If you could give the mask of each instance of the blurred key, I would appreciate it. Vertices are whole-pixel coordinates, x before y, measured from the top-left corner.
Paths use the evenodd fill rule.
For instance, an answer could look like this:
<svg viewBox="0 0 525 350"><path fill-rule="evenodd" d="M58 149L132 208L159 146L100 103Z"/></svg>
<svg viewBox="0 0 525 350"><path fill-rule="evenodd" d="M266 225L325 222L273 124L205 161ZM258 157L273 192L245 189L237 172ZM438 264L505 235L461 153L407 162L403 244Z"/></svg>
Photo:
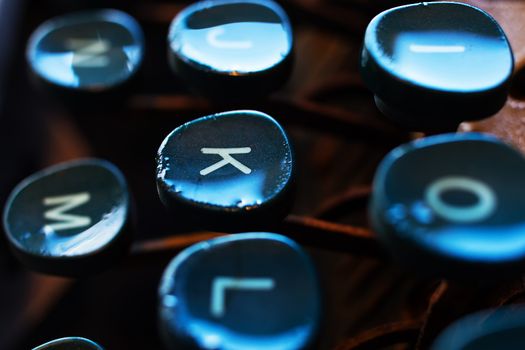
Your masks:
<svg viewBox="0 0 525 350"><path fill-rule="evenodd" d="M319 285L311 261L298 245L284 236L267 233L244 233L199 243L180 253L169 265L163 275L159 291L159 308L162 333L169 349L279 349L283 350L304 349L312 345L320 322L320 296Z"/></svg>
<svg viewBox="0 0 525 350"><path fill-rule="evenodd" d="M130 218L130 198L125 180L121 172L109 162L93 159L71 161L50 167L32 175L21 182L10 194L4 210L4 226L9 244L20 261L32 269L51 274L71 276L78 276L103 269L120 258L127 250L131 239Z"/></svg>
<svg viewBox="0 0 525 350"><path fill-rule="evenodd" d="M168 37L170 62L173 69L189 86L203 94L219 99L224 98L232 99L257 97L272 91L282 85L290 73L292 60L293 40L290 22L284 10L275 2L268 0L209 0L194 3L178 14L171 24Z"/></svg>
<svg viewBox="0 0 525 350"><path fill-rule="evenodd" d="M370 23L366 31L361 59L361 74L366 84L375 95L377 106L384 114L398 123L412 129L431 130L455 129L461 121L479 119L491 116L501 109L506 101L507 91L514 64L513 53L505 34L497 22L488 14L470 5L451 2L424 2L395 8L378 14Z"/></svg>
<svg viewBox="0 0 525 350"><path fill-rule="evenodd" d="M511 305L492 310L487 310L466 316L456 321L442 332L436 340L430 350L496 350L500 349L511 350L522 350L525 345L525 308L521 305Z"/></svg>
<svg viewBox="0 0 525 350"><path fill-rule="evenodd" d="M282 219L288 212L291 206L294 171L294 160L288 138L281 126L271 117L261 112L242 110L221 113L197 119L178 127L166 137L158 151L157 160L157 186L160 197L165 206L171 210L176 219L193 221L196 225L214 229L232 230L269 224Z"/></svg>
<svg viewBox="0 0 525 350"><path fill-rule="evenodd" d="M79 337L68 337L54 340L46 343L35 348L32 350L103 350L103 348L91 341L87 339Z"/></svg>
<svg viewBox="0 0 525 350"><path fill-rule="evenodd" d="M507 276L518 275L525 270L525 218L522 210L525 199L525 188L522 183L525 176L525 158L516 150L492 136L473 133L469 134L447 134L421 139L394 149L384 159L376 171L370 214L374 228L393 253L409 267L423 273L465 279L473 278L483 282Z"/></svg>
<svg viewBox="0 0 525 350"><path fill-rule="evenodd" d="M141 65L144 54L144 37L141 27L135 19L122 11L111 9L102 9L75 12L50 19L39 26L33 33L29 41L26 54L31 69L46 85L71 92L82 93L100 93L123 86L135 76Z"/></svg>

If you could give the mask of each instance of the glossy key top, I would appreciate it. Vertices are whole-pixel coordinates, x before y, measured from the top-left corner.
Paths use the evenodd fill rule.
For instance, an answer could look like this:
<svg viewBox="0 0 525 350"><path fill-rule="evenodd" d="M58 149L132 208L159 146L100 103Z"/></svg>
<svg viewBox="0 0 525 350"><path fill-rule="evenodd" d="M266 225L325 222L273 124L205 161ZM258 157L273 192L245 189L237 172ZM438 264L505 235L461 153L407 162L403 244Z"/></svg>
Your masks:
<svg viewBox="0 0 525 350"><path fill-rule="evenodd" d="M141 27L135 19L122 11L110 9L102 9L71 13L51 19L40 25L31 36L28 45L26 54L31 69L40 79L50 85L68 90L88 92L102 92L122 85L129 81L137 72L141 65L144 53L144 39Z"/></svg>
<svg viewBox="0 0 525 350"><path fill-rule="evenodd" d="M525 198L525 188L522 183L525 176L525 158L516 150L492 136L473 133L469 134L447 134L421 139L394 149L384 159L376 172L370 214L374 228L393 253L408 266L423 273L465 279L473 278L483 282L505 276L518 275L525 270L525 219L522 208Z"/></svg>
<svg viewBox="0 0 525 350"><path fill-rule="evenodd" d="M130 198L125 180L121 172L114 165L102 160L87 159L67 162L50 167L32 175L24 180L13 190L8 199L4 211L4 226L8 242L16 256L26 265L35 270L56 275L76 276L97 271L106 267L124 254L129 246L131 235L129 224L130 208Z"/></svg>
<svg viewBox="0 0 525 350"><path fill-rule="evenodd" d="M410 128L422 130L455 129L461 121L479 119L493 115L503 106L506 99L508 85L514 66L513 53L505 34L497 22L488 14L470 5L452 2L424 2L395 8L377 15L370 23L366 31L362 53L360 70L365 83L375 95L377 105L384 114L398 123Z"/></svg>
<svg viewBox="0 0 525 350"><path fill-rule="evenodd" d="M167 136L158 150L157 161L157 187L161 200L172 212L175 220L189 220L200 226L216 229L238 229L244 227L255 227L280 220L289 212L294 173L294 160L288 138L281 126L271 117L263 113L255 111L242 110L221 113L200 118L180 126Z"/></svg>
<svg viewBox="0 0 525 350"><path fill-rule="evenodd" d="M256 97L269 92L280 86L288 76L291 67L293 43L291 26L287 15L277 3L269 0L212 0L195 2L177 15L171 25L168 38L170 63L175 72L190 86L196 90L213 98L227 98L231 99Z"/></svg>
<svg viewBox="0 0 525 350"><path fill-rule="evenodd" d="M181 252L169 265L163 275L159 291L159 302L160 322L165 341L169 349L247 349L268 350L272 349L291 350L305 349L312 345L319 325L320 307L320 296L319 285L310 260L298 245L284 236L267 233L244 233L199 243Z"/></svg>
<svg viewBox="0 0 525 350"><path fill-rule="evenodd" d="M491 310L487 310L466 316L456 321L444 330L436 340L430 350L495 350L499 349L512 350L522 350L525 345L525 308L521 305L510 305Z"/></svg>
<svg viewBox="0 0 525 350"><path fill-rule="evenodd" d="M67 338L62 338L51 341L36 347L32 350L103 350L103 348L92 341L85 338L77 337L65 337Z"/></svg>

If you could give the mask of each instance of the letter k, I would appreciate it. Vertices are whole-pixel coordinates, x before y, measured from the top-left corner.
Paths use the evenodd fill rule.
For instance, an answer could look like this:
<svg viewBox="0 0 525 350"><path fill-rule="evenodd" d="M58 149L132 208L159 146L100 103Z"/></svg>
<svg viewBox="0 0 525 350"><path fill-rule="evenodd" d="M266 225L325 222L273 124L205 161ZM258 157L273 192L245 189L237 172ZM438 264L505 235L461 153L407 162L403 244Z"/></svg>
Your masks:
<svg viewBox="0 0 525 350"><path fill-rule="evenodd" d="M245 174L250 174L252 170L235 159L230 154L246 154L251 152L251 147L242 147L240 148L201 148L201 152L204 154L215 154L220 155L223 159L216 163L200 171L201 176L205 176L219 169L228 164L230 164Z"/></svg>

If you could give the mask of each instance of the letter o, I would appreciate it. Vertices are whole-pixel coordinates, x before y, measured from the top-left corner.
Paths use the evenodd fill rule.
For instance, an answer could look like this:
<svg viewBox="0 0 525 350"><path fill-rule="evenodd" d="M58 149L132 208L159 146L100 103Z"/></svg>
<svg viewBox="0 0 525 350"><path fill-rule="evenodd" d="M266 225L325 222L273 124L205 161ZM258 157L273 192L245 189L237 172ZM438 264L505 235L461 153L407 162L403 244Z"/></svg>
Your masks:
<svg viewBox="0 0 525 350"><path fill-rule="evenodd" d="M447 220L462 223L468 223L481 221L492 215L496 208L497 204L496 197L493 190L484 183L475 179L467 177L452 176L441 178L431 183L427 188L425 194L425 201L436 214ZM459 190L469 192L473 194L477 197L477 203L470 206L459 206L446 203L441 197L442 193L452 190Z"/></svg>

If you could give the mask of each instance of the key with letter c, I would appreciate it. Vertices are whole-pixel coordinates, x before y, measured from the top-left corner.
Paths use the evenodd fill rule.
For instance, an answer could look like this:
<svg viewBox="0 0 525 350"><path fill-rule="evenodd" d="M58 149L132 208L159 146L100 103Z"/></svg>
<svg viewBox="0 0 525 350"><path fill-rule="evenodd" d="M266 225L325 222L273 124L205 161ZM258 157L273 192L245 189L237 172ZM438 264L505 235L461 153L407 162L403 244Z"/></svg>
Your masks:
<svg viewBox="0 0 525 350"><path fill-rule="evenodd" d="M370 214L374 228L395 256L402 260L405 264L426 274L460 278L479 278L483 280L516 274L525 269L525 221L522 210L525 199L525 189L522 184L525 177L525 158L516 150L492 136L473 133L460 134L447 134L425 138L396 148L387 155L376 172Z"/></svg>

